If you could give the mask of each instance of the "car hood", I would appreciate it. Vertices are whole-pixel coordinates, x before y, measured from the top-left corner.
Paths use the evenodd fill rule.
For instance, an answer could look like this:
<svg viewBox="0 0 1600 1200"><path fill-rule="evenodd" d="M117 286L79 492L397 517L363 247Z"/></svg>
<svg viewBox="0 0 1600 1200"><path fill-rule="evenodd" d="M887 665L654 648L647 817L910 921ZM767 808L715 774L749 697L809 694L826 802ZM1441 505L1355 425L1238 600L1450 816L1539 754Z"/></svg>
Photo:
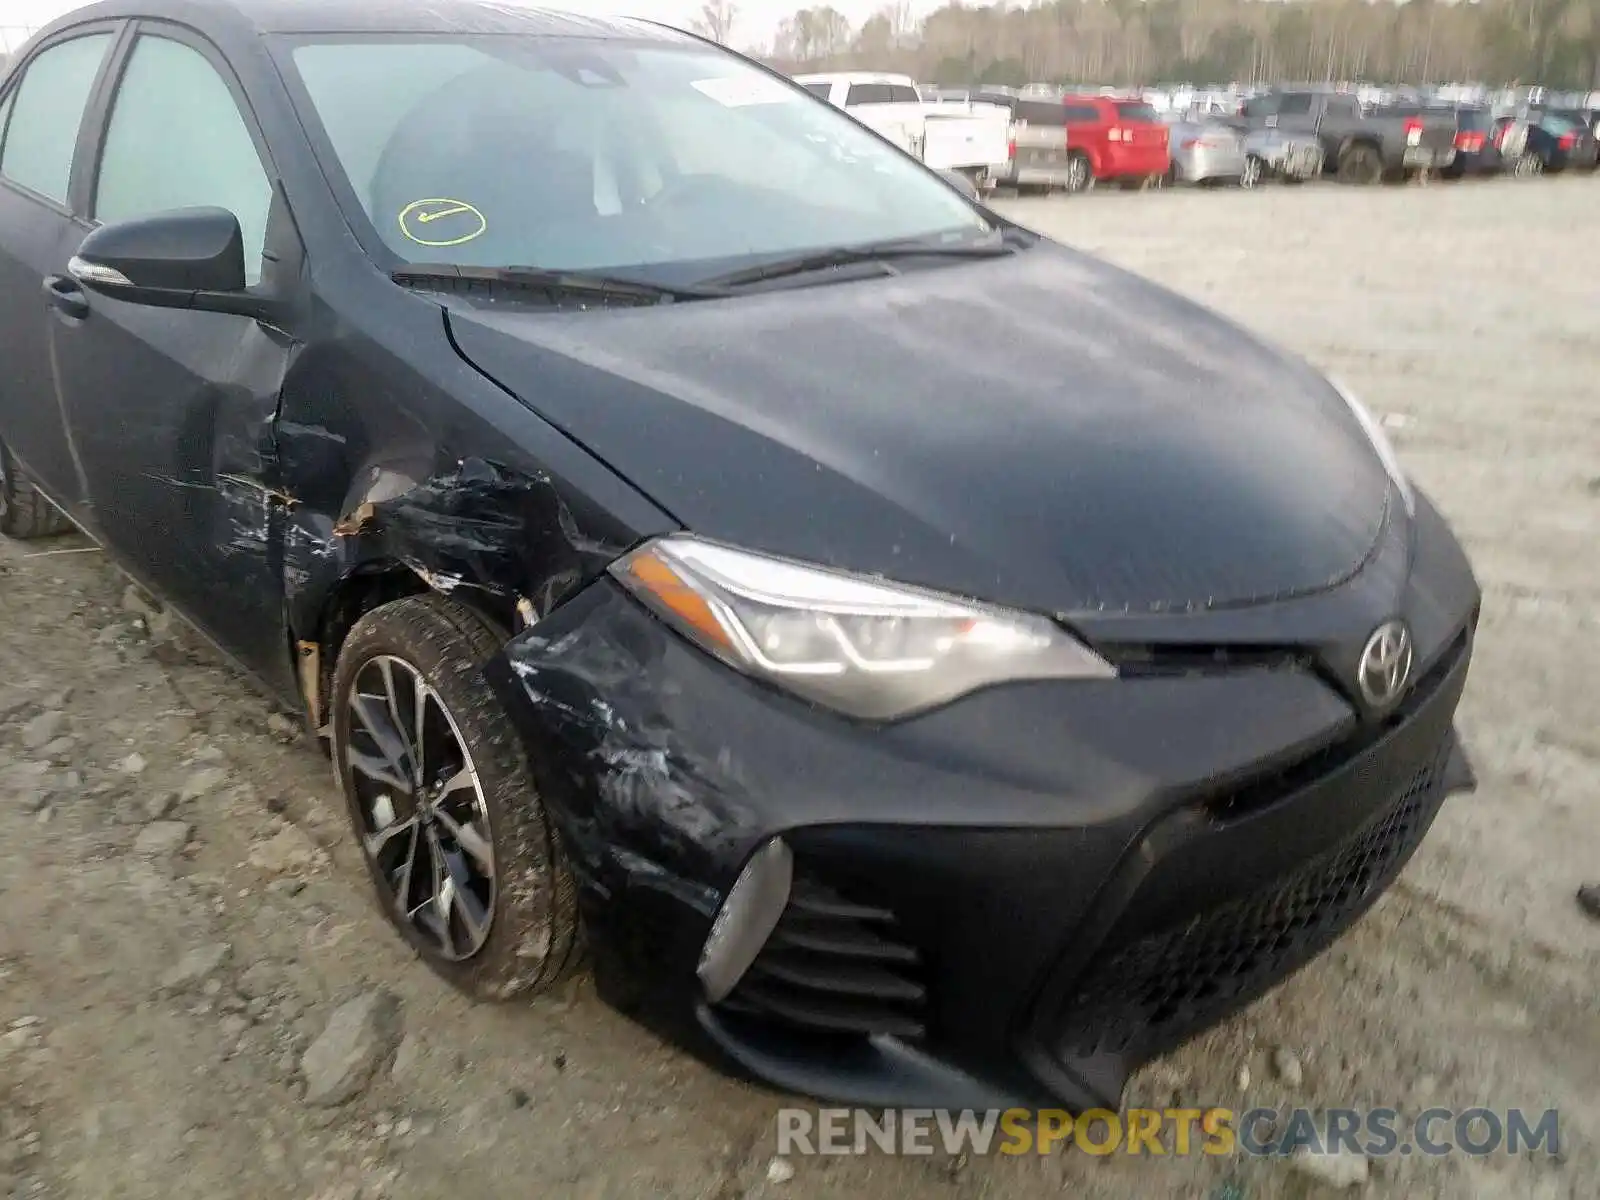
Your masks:
<svg viewBox="0 0 1600 1200"><path fill-rule="evenodd" d="M690 530L737 545L1045 612L1195 609L1271 601L1328 588L1354 574L1374 548L1388 513L1390 481L1346 405L1322 377L1203 308L1091 257L1045 242L1008 258L933 267L885 277L670 305L549 314L491 300L446 300L455 345L470 362L630 481Z"/></svg>

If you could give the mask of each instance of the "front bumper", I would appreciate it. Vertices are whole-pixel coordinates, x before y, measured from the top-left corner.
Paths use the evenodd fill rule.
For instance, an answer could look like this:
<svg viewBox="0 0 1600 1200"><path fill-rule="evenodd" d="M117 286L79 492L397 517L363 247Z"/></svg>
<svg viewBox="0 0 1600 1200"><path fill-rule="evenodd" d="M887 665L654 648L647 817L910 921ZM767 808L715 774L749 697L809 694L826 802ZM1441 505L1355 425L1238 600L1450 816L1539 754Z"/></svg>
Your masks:
<svg viewBox="0 0 1600 1200"><path fill-rule="evenodd" d="M1114 1107L1129 1072L1259 995L1327 946L1374 901L1414 852L1446 792L1470 780L1452 726L1471 655L1477 589L1447 530L1424 509L1415 553L1398 606L1417 634L1418 680L1400 710L1366 722L1316 668L1288 659L1228 670L1155 670L1101 683L1038 683L990 689L908 722L874 730L813 710L715 664L603 579L515 640L489 672L527 739L536 779L577 874L602 993L642 1021L743 1072L784 1088L850 1103L984 1108L1024 1104ZM795 885L783 919L731 996L707 1005L694 972L715 911L753 849L781 835L795 852ZM1351 587L1392 575L1382 555ZM1316 608L1337 612L1341 597L1325 596Z"/></svg>

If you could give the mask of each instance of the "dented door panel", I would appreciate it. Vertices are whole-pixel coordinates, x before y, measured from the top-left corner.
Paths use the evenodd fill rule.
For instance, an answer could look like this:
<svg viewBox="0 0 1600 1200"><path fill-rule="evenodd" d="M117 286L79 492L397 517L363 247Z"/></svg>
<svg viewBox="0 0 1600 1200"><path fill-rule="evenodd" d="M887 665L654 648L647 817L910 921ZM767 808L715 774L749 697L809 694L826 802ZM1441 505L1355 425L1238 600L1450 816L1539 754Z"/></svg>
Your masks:
<svg viewBox="0 0 1600 1200"><path fill-rule="evenodd" d="M89 504L98 534L131 574L177 607L250 669L277 688L291 679L284 635L281 548L284 504L278 478L273 430L279 394L295 345L290 336L244 317L145 307L95 295L89 319L73 327L54 322L51 335L66 418L86 477Z"/></svg>

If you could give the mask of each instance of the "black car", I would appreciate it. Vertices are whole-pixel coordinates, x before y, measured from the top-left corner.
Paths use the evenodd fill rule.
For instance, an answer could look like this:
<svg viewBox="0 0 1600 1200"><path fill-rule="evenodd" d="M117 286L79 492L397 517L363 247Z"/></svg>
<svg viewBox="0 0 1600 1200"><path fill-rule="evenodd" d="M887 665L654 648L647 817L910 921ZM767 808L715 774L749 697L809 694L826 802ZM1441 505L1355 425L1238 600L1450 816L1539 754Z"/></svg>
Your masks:
<svg viewBox="0 0 1600 1200"><path fill-rule="evenodd" d="M326 739L383 912L433 969L474 996L505 998L550 987L590 947L603 996L703 1053L782 1087L879 1104L1114 1103L1129 1069L1231 1012L1327 947L1393 881L1451 791L1471 782L1452 724L1471 656L1480 593L1458 543L1359 404L1313 371L1194 304L986 212L884 140L776 74L700 39L649 24L440 0L111 0L57 21L29 43L0 95L0 402L6 533L48 534L69 517Z"/></svg>
<svg viewBox="0 0 1600 1200"><path fill-rule="evenodd" d="M1547 173L1555 173L1570 169L1577 171L1594 171L1600 159L1600 143L1582 112L1539 110L1527 114L1528 134L1525 153L1537 163L1536 171Z"/></svg>

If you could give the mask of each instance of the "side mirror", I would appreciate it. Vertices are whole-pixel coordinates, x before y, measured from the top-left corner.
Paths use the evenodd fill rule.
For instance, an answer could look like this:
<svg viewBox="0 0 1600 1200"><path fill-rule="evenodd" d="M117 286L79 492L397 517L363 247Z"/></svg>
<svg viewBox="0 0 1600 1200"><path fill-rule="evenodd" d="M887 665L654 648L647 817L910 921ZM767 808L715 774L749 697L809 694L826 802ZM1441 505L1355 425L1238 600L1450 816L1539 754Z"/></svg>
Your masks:
<svg viewBox="0 0 1600 1200"><path fill-rule="evenodd" d="M969 176L962 172L951 169L942 169L937 172L952 186L969 199L976 201L979 197L978 189Z"/></svg>
<svg viewBox="0 0 1600 1200"><path fill-rule="evenodd" d="M264 314L268 302L246 291L242 234L237 218L226 209L208 207L180 209L101 225L85 237L67 270L83 287L108 297L148 306L222 312L257 317Z"/></svg>

